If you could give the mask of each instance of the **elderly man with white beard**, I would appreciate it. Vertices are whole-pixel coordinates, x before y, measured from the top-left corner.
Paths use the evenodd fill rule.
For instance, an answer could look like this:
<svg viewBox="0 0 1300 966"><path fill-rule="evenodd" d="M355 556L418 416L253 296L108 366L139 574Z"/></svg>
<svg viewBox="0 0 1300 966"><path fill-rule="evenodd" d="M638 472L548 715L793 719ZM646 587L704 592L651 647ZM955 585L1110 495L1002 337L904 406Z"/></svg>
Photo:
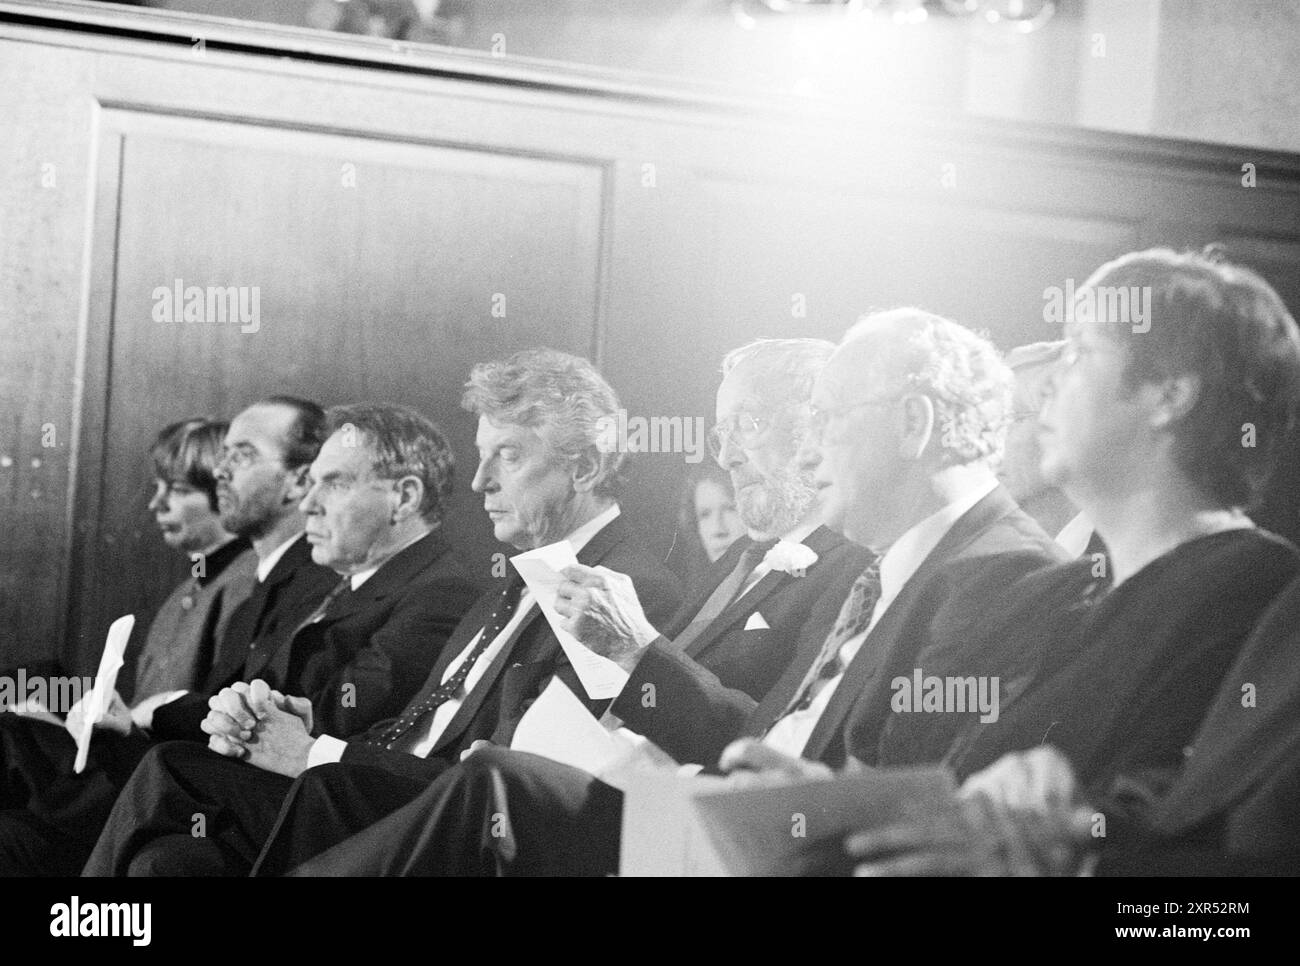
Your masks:
<svg viewBox="0 0 1300 966"><path fill-rule="evenodd" d="M819 524L819 510L809 474L799 469L798 454L809 428L811 386L835 347L818 339L762 340L734 350L724 359L711 442L715 458L731 475L740 514L748 530L716 564L661 635L646 619L626 576L603 567L569 567L560 605L566 612L595 597L619 602L619 620L631 628L620 646L605 651L631 675L609 712L681 761L711 763L787 671L796 654L823 640L854 578L868 565L872 554ZM538 756L499 748L478 750L433 783L416 801L304 864L287 839L267 845L259 872L276 873L299 866L297 874L604 874L617 869L622 793L586 772ZM504 837L484 832L504 824ZM505 823L486 820L497 813Z"/></svg>

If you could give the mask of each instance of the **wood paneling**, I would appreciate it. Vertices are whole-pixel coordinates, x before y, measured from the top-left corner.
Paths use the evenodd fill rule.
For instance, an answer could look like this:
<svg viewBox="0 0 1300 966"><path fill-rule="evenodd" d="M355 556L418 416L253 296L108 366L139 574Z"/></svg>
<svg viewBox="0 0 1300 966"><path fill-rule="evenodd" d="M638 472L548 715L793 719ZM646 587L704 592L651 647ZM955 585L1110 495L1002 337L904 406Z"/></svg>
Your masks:
<svg viewBox="0 0 1300 966"><path fill-rule="evenodd" d="M0 546L0 664L66 650L87 667L112 616L133 609L144 618L176 574L145 516L146 446L161 423L195 412L226 415L267 392L298 392L330 403L365 398L411 403L442 422L463 466L450 535L483 569L494 546L468 487L473 424L456 404L471 363L539 343L595 356L632 415L710 416L718 363L725 350L756 336L837 336L865 309L918 303L988 330L1001 345L1053 336L1042 321L1043 291L1133 247L1226 239L1294 301L1300 251L1300 161L1252 151L1259 188L1242 188L1238 152L1192 144L955 119L860 116L635 85L625 77L431 51L117 11L8 15L0 4L0 122L17 136L0 139L0 157L15 176L0 182L0 433L0 496L7 538ZM180 278L187 285L258 286L261 326L152 321L153 291ZM665 551L672 540L671 514L688 453L637 456L625 508ZM1268 522L1293 535L1298 532L1294 483L1271 501ZM491 316L494 294L506 296L506 318ZM54 165L58 184L41 188L44 165ZM44 425L56 426L56 446L41 447Z"/></svg>
<svg viewBox="0 0 1300 966"><path fill-rule="evenodd" d="M116 218L104 218L92 247L96 274L111 275L111 298L91 308L92 362L107 417L87 429L87 466L102 467L100 513L75 551L76 629L92 642L106 615L145 609L178 578L178 564L156 552L157 536L139 511L147 498L150 472L141 457L159 426L183 413L231 414L258 397L283 391L331 403L362 399L400 402L436 415L452 439L463 473L447 528L452 541L476 551L474 563L486 578L489 531L465 483L473 470L473 424L457 407L465 376L474 362L540 343L585 355L594 341L599 283L601 170L588 164L435 146L377 142L366 138L109 109L100 122L101 196L117 198ZM217 316L187 321L170 293L177 287L234 287L259 312L250 322ZM170 321L155 318L156 305L174 308Z"/></svg>

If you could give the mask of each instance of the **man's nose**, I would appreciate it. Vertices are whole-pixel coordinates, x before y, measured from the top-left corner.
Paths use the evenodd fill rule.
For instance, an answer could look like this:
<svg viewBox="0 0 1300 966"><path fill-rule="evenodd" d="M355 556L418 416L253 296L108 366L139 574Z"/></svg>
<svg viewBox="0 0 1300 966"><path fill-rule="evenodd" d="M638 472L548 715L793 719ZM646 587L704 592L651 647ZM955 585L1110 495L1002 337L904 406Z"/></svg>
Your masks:
<svg viewBox="0 0 1300 966"><path fill-rule="evenodd" d="M819 440L809 433L802 441L796 457L799 468L804 472L812 472L819 466L822 461L821 445Z"/></svg>
<svg viewBox="0 0 1300 966"><path fill-rule="evenodd" d="M730 470L736 467L743 465L748 461L742 446L735 442L731 434L725 434L722 438L717 461L722 468Z"/></svg>
<svg viewBox="0 0 1300 966"><path fill-rule="evenodd" d="M167 491L163 488L157 488L150 499L147 508L149 512L154 513L165 507Z"/></svg>
<svg viewBox="0 0 1300 966"><path fill-rule="evenodd" d="M319 512L320 504L317 498L317 485L312 485L299 503L299 511L305 515L312 515Z"/></svg>
<svg viewBox="0 0 1300 966"><path fill-rule="evenodd" d="M494 492L494 485L489 475L488 467L485 462L480 462L471 483L471 491L477 493Z"/></svg>

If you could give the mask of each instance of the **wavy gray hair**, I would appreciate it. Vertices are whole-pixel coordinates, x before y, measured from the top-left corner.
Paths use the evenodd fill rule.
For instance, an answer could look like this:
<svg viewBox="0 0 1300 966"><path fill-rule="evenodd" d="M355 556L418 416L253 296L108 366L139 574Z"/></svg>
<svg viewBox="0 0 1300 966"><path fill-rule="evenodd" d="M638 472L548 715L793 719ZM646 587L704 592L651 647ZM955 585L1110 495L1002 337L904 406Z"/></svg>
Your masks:
<svg viewBox="0 0 1300 966"><path fill-rule="evenodd" d="M882 395L916 391L929 397L934 404L940 443L947 463L997 462L1002 454L1011 405L1014 377L991 342L964 326L923 310L909 307L868 314L849 330L841 345L870 340L873 352L872 369L887 385Z"/></svg>
<svg viewBox="0 0 1300 966"><path fill-rule="evenodd" d="M760 339L730 351L722 360L721 371L724 379L737 369L742 369L746 385L764 408L774 411L788 410L808 403L817 376L834 352L834 344L825 340L806 338L791 339Z"/></svg>
<svg viewBox="0 0 1300 966"><path fill-rule="evenodd" d="M477 364L471 372L461 404L464 409L494 422L525 426L538 430L556 458L565 459L594 451L600 468L594 493L615 497L622 484L621 472L627 455L607 445L609 421L616 419L621 406L615 392L587 359L548 348L522 350L505 359Z"/></svg>

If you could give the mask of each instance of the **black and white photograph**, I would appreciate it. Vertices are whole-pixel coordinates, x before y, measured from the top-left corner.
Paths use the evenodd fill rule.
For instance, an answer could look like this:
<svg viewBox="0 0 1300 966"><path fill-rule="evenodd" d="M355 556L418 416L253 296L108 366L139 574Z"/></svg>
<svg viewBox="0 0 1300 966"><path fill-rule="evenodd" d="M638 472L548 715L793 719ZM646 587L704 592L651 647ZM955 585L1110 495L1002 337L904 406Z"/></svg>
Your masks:
<svg viewBox="0 0 1300 966"><path fill-rule="evenodd" d="M267 921L244 923L240 895L316 920L319 943L339 902L415 903L392 937L428 935L461 886L348 883L355 878L891 878L829 888L886 916L915 913L915 885L994 924L1072 896L1068 940L1110 948L1201 942L1226 955L1283 930L1274 887L1300 870L1300 1L1254 0L0 0L0 868L6 936L75 949L193 948L186 930L225 921L213 948L257 940ZM614 880L573 916L622 923L632 901ZM231 888L218 879L329 879Z"/></svg>

